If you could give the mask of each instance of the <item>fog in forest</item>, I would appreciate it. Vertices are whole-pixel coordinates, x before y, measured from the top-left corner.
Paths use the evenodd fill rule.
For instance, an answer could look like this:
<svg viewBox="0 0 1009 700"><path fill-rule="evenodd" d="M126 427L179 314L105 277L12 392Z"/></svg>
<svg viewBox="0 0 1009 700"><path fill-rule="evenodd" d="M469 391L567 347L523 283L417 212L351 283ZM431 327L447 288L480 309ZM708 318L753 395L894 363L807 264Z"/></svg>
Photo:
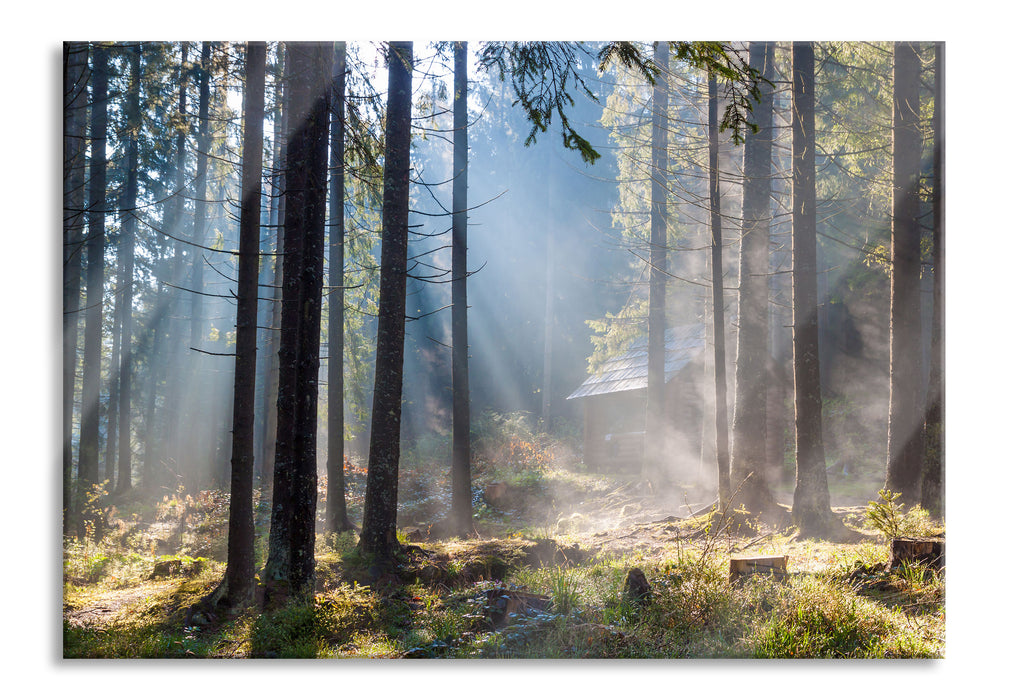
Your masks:
<svg viewBox="0 0 1009 700"><path fill-rule="evenodd" d="M651 86L622 65L601 75L588 52L579 70L599 101L577 93L570 121L602 156L592 165L562 143L556 124L525 146L531 127L509 86L471 61L469 105L468 307L471 411L476 451L493 428L521 423L530 435L548 436L552 459L586 474L612 469L605 459L643 439L644 389L608 407L606 394L568 399L603 363L626 353L647 336ZM214 116L204 127L190 126L184 174L173 171L171 115L179 98L179 44L144 44L137 203L124 207L130 143L121 133L130 118L118 98L131 89L127 50L111 58L109 159L101 355L99 406L74 403L73 454L81 451L79 426L89 411L99 412L100 480L122 480L119 422L121 365L130 367L128 480L172 493L181 481L190 491L226 485L230 470L242 117L241 55L237 45L216 44L212 77L201 93L196 70L187 77L187 113L193 117L206 99ZM850 155L842 106L818 121L817 176L819 340L826 464L834 504L865 501L883 481L887 449L889 281L883 256L889 236L886 142L868 143L865 157ZM412 500L432 499L447 508L452 442L451 320L452 61L419 43L413 87L409 251L400 480ZM664 506L680 514L716 499L706 84L695 69L674 62L670 79L666 328L701 328L694 348L673 371L668 409L680 417L661 438L666 459ZM374 375L382 195L380 170L356 154L347 164L344 392L347 461L358 470L366 466ZM790 96L788 54L779 44L774 83L763 95L773 103L768 340L769 372L768 408L782 429L767 440L775 491L787 504L795 478L791 291ZM276 274L279 191L276 50L271 48L267 76L256 389L256 478L265 480L272 432L270 371L280 330ZM719 142L729 424L734 401L744 147L722 132ZM385 69L375 47L351 45L348 90L357 117L350 138L379 135ZM327 246L321 353L317 461L322 475L327 463L328 361L338 349L329 346L329 254ZM927 383L932 310L930 267L926 256L921 287L922 391ZM838 49L826 59L819 99L841 101L849 89ZM81 386L87 300L82 284L74 384ZM135 216L134 277L123 278L124 226ZM884 94L857 118L882 130L890 118ZM579 507L560 492L552 494L554 517L569 517ZM132 325L127 366L118 338L125 318ZM847 60L880 65L882 52L868 50ZM607 451L596 466L588 464L591 439ZM189 44L187 61L199 61L200 43ZM133 294L129 315L121 309L127 290ZM599 406L597 418L587 418L588 405Z"/></svg>

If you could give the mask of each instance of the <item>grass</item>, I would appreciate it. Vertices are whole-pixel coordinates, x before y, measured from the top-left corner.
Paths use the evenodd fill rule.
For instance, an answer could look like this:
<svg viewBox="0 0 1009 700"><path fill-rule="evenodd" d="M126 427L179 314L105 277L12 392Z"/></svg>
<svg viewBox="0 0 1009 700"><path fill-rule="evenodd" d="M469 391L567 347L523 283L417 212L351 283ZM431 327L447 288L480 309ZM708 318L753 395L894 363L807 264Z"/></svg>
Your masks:
<svg viewBox="0 0 1009 700"><path fill-rule="evenodd" d="M403 556L398 582L372 583L353 534L317 537L317 593L266 611L257 605L209 620L190 615L189 607L211 591L223 574L227 508L224 494L171 494L155 507L142 504L122 505L99 540L71 538L65 541L63 653L68 658L938 658L945 654L945 575L916 564L887 571L888 544L866 517L867 508L845 512L846 524L864 535L855 545L794 539L790 533L721 532L712 515L657 526L661 545L594 549L591 529L552 502L542 518L531 517L532 510L507 512L483 506L476 521L482 539L421 542L422 551ZM564 490L587 503L595 495L619 491L614 480L549 463L523 467L538 477L520 476L511 482L549 499ZM729 583L728 558L741 549L748 554L789 554L789 577L783 581L757 576ZM543 597L548 604L517 611L504 626L491 624L491 596L502 590ZM642 569L652 589L646 604L624 599L624 581L632 568ZM942 528L914 509L899 516L902 532L934 533ZM439 480L422 474L412 501L431 513L444 493L419 487ZM268 509L257 509L257 552L262 566L268 526ZM540 459L535 442L511 448L512 459ZM478 489L503 475L489 467L475 479ZM157 563L177 560L179 564L152 578ZM613 534L634 533L636 528L616 525Z"/></svg>

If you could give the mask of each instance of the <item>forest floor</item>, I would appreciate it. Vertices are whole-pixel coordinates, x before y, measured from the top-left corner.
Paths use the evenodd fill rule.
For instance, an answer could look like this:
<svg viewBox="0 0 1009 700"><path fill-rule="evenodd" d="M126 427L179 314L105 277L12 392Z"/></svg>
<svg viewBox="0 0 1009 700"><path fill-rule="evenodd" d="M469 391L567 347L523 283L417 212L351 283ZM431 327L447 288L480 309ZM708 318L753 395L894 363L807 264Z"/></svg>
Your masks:
<svg viewBox="0 0 1009 700"><path fill-rule="evenodd" d="M793 530L775 530L740 513L730 524L705 509L713 494L686 484L659 496L637 479L554 465L536 470L476 470L474 510L476 538L439 538L438 527L448 505L447 474L438 468L406 471L401 482L400 538L405 548L396 573L376 579L356 547L356 534L318 537L316 597L264 610L258 603L236 611L204 613L197 603L222 579L226 557L227 493L170 494L153 507L125 499L106 508L106 528L97 541L67 539L64 555L63 656L70 658L250 657L445 658L942 657L945 649L945 573L920 564L888 570L889 542L867 519L871 503L834 507L850 533L843 543L799 538ZM764 555L787 556L787 576L729 580L729 558ZM919 511L898 514L904 535L940 535L943 528ZM348 494L352 519L359 521L364 475L349 471ZM268 534L268 502L257 507L257 547L261 566ZM651 591L640 601L626 590L630 571L640 568Z"/></svg>

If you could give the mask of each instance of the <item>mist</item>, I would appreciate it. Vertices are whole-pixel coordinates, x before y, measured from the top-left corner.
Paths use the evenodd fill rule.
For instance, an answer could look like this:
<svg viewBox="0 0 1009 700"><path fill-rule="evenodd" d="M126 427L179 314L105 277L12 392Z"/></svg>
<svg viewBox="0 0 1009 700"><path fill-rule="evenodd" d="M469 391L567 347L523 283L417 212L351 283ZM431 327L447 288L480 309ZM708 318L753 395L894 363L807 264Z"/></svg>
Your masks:
<svg viewBox="0 0 1009 700"><path fill-rule="evenodd" d="M643 440L644 390L638 385L619 399L621 409L589 408L603 397L571 397L606 362L619 357L647 336L650 86L641 76L622 66L600 74L589 51L578 71L598 100L578 93L567 117L601 155L591 164L565 145L557 128L534 133L509 84L473 65L470 73L468 304L471 413L478 452L488 426L520 423L548 449L554 465L582 475L621 474L659 509L681 514L710 503L716 492L710 245L705 87L696 69L674 61L670 74L670 107L666 289L666 329L700 327L697 350L667 374L669 419L662 435L663 483L640 486L637 442ZM154 145L169 142L168 106L180 96L145 83L142 138L149 160L140 170L140 199L131 213L111 208L106 229L102 388L98 406L77 406L72 423L72 451L79 451L81 415L98 410L102 459L99 477L114 484L118 364L115 312L126 284L133 290L131 433L130 483L149 485L161 494L224 487L229 474L234 367L242 86L233 73L215 73L205 95L216 120L190 131L185 179L207 191L175 193L169 158ZM888 173L877 152L848 156L839 145L851 115L832 113L821 118L822 154L818 162L818 301L826 466L835 503L862 502L878 488L886 470L888 387L888 269L881 259L889 232L885 184ZM401 438L405 453L402 478L446 505L452 434L451 229L452 172L451 65L431 45L422 46L414 88L408 287ZM345 453L351 465L366 465L373 385L380 243L380 169L362 157L348 164L344 376ZM785 52L779 48L778 71L765 94L774 107L768 352L774 386L769 389L768 469L778 500L790 504L795 471L791 360L790 100ZM259 367L256 404L256 475L263 487L271 477L272 386L266 380L277 353L279 281L275 274L283 192L279 127L267 109L259 298ZM725 133L719 135L729 420L733 412L744 148ZM351 91L360 137L381 125L383 68L372 45L352 43ZM127 214L139 222L134 280L119 279L119 234ZM145 55L147 72L169 74L180 45L156 44ZM325 470L329 411L325 392L319 392L318 471ZM922 338L931 334L931 272L926 260L921 291ZM552 519L579 512L560 486L551 485ZM825 73L824 91L844 96L848 74L835 66ZM328 310L323 316L320 386L325 386L328 359L341 349L328 347ZM596 439L629 453L617 460L589 458ZM858 120L885 125L888 107L882 95ZM128 90L124 54L112 57L113 88ZM221 44L214 55L218 64L240 65L237 46ZM120 164L128 144L118 136L108 150L110 161ZM268 106L281 99L275 73L269 72L266 87ZM125 175L120 166L111 168L109 190L121 190ZM195 114L203 97L191 82L188 113ZM126 113L114 105L109 118L122 129ZM927 341L922 349L923 389L930 360ZM178 204L179 229L165 230ZM864 173L852 178L852 162Z"/></svg>

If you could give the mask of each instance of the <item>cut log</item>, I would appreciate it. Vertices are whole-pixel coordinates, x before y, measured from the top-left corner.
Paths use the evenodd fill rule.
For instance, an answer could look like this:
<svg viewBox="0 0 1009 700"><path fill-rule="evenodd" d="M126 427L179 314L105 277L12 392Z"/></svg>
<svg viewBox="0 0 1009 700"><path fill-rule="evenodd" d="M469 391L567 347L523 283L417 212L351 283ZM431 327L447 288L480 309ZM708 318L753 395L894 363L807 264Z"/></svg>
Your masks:
<svg viewBox="0 0 1009 700"><path fill-rule="evenodd" d="M766 556L744 557L734 557L730 559L729 580L733 582L743 577L759 574L772 575L775 579L782 580L787 577L787 555L768 555Z"/></svg>
<svg viewBox="0 0 1009 700"><path fill-rule="evenodd" d="M892 570L900 566L904 562L914 563L919 562L935 569L944 568L944 538L895 538L892 542L888 570Z"/></svg>

